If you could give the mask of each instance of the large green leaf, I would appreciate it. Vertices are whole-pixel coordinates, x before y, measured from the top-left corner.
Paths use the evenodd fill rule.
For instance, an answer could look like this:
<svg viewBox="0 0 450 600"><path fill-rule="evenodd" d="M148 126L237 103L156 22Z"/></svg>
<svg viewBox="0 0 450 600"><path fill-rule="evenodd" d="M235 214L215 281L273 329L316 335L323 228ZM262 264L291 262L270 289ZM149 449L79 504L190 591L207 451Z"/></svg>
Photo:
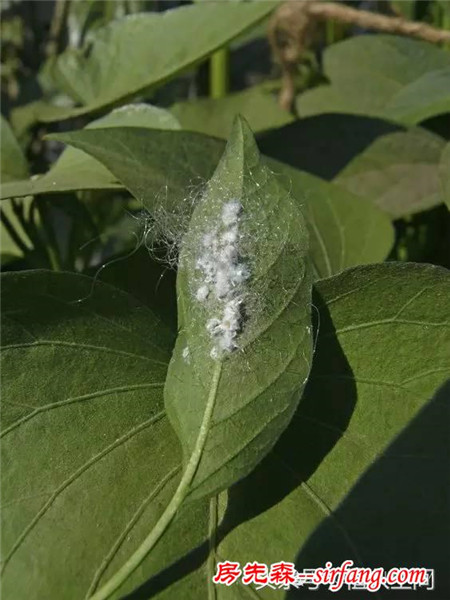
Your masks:
<svg viewBox="0 0 450 600"><path fill-rule="evenodd" d="M24 179L28 176L28 165L24 154L7 120L1 115L0 128L0 176L2 187L7 182ZM8 200L1 205L2 216L1 229L1 244L2 264L23 256L23 251L17 244L11 234L9 227L12 227L15 233L23 244L28 247L31 243L16 214L11 200ZM24 210L29 209L30 199L23 200ZM5 217L9 225L5 227Z"/></svg>
<svg viewBox="0 0 450 600"><path fill-rule="evenodd" d="M247 2L243 3L212 3L182 7L160 13L139 13L113 22L95 32L94 39L88 42L80 50L68 49L57 58L55 74L63 90L83 106L79 108L60 109L59 114L54 114L51 109L38 112L38 118L49 121L87 113L113 105L154 89L187 68L191 67L268 15L276 7L277 2Z"/></svg>
<svg viewBox="0 0 450 600"><path fill-rule="evenodd" d="M164 416L162 394L173 335L157 320L152 312L122 292L78 275L34 271L3 275L2 381L3 387L2 418L2 507L3 597L11 599L78 599L85 596L90 585L108 566L116 552L119 562L139 540L140 535L127 540L127 531L139 522L143 535L150 528L176 484L179 461L178 442ZM168 546L166 555L161 554L155 564L157 570L177 556Z"/></svg>
<svg viewBox="0 0 450 600"><path fill-rule="evenodd" d="M308 234L300 209L276 178L261 161L252 134L244 120L237 119L223 157L192 216L188 231L182 241L177 282L179 333L169 368L165 391L165 401L170 419L182 443L185 465L197 464L189 489L190 496L197 497L224 489L249 472L272 447L294 412L310 369L312 349L311 318L311 279L308 258ZM249 270L249 278L228 292L214 292L214 285L207 298L199 301L195 289L204 287L208 280L206 275L198 271L199 260L219 261L203 243L205 236L218 236L226 229L221 216L227 203L239 202L243 211L237 223L239 242L235 242L243 267ZM234 351L229 343L223 351L207 328L212 318L225 324L234 317L238 318L236 345ZM228 309L236 300L242 303L233 309L233 317L226 315Z"/></svg>
<svg viewBox="0 0 450 600"><path fill-rule="evenodd" d="M223 142L200 134L185 132L162 132L123 128L112 130L83 131L59 135L55 138L70 144L92 155L104 164L151 213L162 202L166 213L192 211L192 197L211 176L224 146ZM292 188L294 198L304 206L310 237L311 256L317 276L325 277L350 266L384 260L390 251L393 239L393 230L388 218L372 203L348 193L311 175L291 168L271 159L267 164L270 169L283 177L287 187Z"/></svg>
<svg viewBox="0 0 450 600"><path fill-rule="evenodd" d="M445 140L439 136L419 127L407 129L384 120L354 115L326 114L300 120L262 136L259 142L262 152L300 169L313 173L330 180L361 197L370 200L394 218L401 217L425 210L442 203L443 198L439 180L438 167Z"/></svg>
<svg viewBox="0 0 450 600"><path fill-rule="evenodd" d="M293 120L292 114L280 108L275 97L261 86L255 87L228 95L222 99L201 98L196 100L176 103L170 109L185 130L195 131L222 138L228 138L234 118L238 114L242 115L249 123L254 133L282 126Z"/></svg>
<svg viewBox="0 0 450 600"><path fill-rule="evenodd" d="M374 35L354 37L327 48L324 55L324 72L332 84L310 90L300 95L297 102L298 114L303 117L329 112L338 112L396 119L407 124L414 124L426 118L448 111L448 86L444 84L443 79L447 80L450 63L450 55L446 51L428 43L403 37L387 35ZM422 92L420 99L415 95L414 90Z"/></svg>
<svg viewBox="0 0 450 600"><path fill-rule="evenodd" d="M122 597L141 584L128 600L147 598L198 600L207 597L216 560L270 561L291 560L301 569L352 558L356 564L386 567L399 565L435 567L436 590L426 595L440 600L449 596L446 526L450 518L446 498L448 475L448 389L439 389L449 374L450 353L448 296L450 285L449 272L433 266L391 263L357 268L317 284L314 302L318 310L318 336L312 372L297 413L271 453L250 476L210 503L197 501L182 510L165 537L114 598ZM5 555L20 535L20 543L4 572L3 591L5 600L78 600L115 572L151 527L175 487L180 459L179 444L163 412L161 391L152 384L162 381L164 366L152 362L157 352L164 364L171 342L147 309L110 287L98 284L87 302L73 303L93 291L91 279L62 273L30 272L3 275L4 344L3 391L3 426L14 426L3 438L2 535ZM216 589L217 598L237 600L254 592L237 585ZM282 592L267 588L252 595L263 599L282 598ZM317 592L302 591L306 596L317 597Z"/></svg>

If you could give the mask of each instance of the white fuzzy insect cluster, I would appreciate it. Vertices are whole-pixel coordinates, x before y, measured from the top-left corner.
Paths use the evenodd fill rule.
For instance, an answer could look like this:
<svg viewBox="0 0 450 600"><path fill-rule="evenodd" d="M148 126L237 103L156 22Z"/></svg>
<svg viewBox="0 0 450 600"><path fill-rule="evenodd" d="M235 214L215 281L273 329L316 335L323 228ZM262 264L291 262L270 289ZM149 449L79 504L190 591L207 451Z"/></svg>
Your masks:
<svg viewBox="0 0 450 600"><path fill-rule="evenodd" d="M182 356L185 362L189 364L190 364L190 350L188 346L187 346L183 349L182 354Z"/></svg>
<svg viewBox="0 0 450 600"><path fill-rule="evenodd" d="M241 260L238 249L239 237L239 225L242 206L237 200L231 200L222 206L221 223L203 236L201 253L196 263L196 268L202 272L201 283L195 293L195 297L198 302L202 303L212 298L220 303L221 312L218 316L207 321L206 327L214 343L211 353L211 358L218 359L225 352L230 352L237 348L236 338L242 326L243 308L244 297L242 291L242 284L249 278L250 273L247 267Z"/></svg>

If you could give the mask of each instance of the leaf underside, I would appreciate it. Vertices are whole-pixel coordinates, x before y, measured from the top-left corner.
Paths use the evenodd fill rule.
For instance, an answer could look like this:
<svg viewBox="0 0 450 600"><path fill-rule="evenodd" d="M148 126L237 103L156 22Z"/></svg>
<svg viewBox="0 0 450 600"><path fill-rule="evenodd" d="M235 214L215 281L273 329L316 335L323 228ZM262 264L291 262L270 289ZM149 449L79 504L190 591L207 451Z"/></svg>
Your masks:
<svg viewBox="0 0 450 600"><path fill-rule="evenodd" d="M357 268L317 284L313 299L320 323L312 373L304 395L291 423L270 454L252 474L211 503L200 500L186 505L156 548L115 597L119 598L147 580L147 597L196 599L207 596L208 578L216 560L294 561L300 567L315 567L353 557L356 563L388 568L396 564L427 565L436 569L436 598L448 597L445 523L450 520L445 500L446 464L442 457L448 455L448 389L442 387L449 374L450 351L449 272L433 266L391 263ZM88 302L73 302L91 293L91 280L78 275L41 272L26 272L2 275L3 308L5 315L2 344L3 426L11 429L2 436L2 538L3 560L15 548L3 574L3 593L6 600L78 599L117 570L150 529L173 492L181 466L181 450L163 409L161 383L164 379L165 365L154 362L155 354L167 365L170 351L166 332L150 312L126 295L98 282ZM205 539L218 518L215 551L209 550ZM226 596L239 599L245 590L232 585ZM262 598L278 598L280 592L268 589L259 592Z"/></svg>

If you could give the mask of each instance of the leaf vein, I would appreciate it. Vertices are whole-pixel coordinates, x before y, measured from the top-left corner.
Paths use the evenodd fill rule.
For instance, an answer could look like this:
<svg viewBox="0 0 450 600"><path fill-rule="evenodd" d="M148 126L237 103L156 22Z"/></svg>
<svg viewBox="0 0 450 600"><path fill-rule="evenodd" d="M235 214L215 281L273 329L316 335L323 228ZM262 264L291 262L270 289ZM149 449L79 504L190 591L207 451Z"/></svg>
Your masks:
<svg viewBox="0 0 450 600"><path fill-rule="evenodd" d="M32 530L52 505L59 495L81 476L91 467L108 454L159 420L166 414L162 411L144 422L128 431L127 433L99 452L86 462L61 483L61 484L52 494L48 500L38 512L29 524L25 528L19 536L6 557L2 566L2 572L3 572L13 556L17 551Z"/></svg>

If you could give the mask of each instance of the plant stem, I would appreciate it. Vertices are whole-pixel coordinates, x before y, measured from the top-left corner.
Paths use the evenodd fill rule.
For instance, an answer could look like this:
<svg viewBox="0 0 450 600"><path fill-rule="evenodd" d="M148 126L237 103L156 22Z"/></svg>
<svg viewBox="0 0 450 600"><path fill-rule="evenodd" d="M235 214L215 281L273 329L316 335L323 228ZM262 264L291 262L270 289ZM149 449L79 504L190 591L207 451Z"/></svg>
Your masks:
<svg viewBox="0 0 450 600"><path fill-rule="evenodd" d="M326 42L327 46L332 45L336 40L336 22L332 20L327 20L326 23Z"/></svg>
<svg viewBox="0 0 450 600"><path fill-rule="evenodd" d="M0 210L1 219L5 228L9 234L11 238L25 256L30 250L22 240L17 232L11 222L6 215L3 210Z"/></svg>
<svg viewBox="0 0 450 600"><path fill-rule="evenodd" d="M44 197L36 197L36 206L39 214L43 232L45 239L44 248L51 267L55 271L62 271L62 263L60 256L59 249L49 212L48 200Z"/></svg>
<svg viewBox="0 0 450 600"><path fill-rule="evenodd" d="M57 253L51 244L49 244L46 249L50 265L53 271L61 271L62 267L60 263L59 258Z"/></svg>
<svg viewBox="0 0 450 600"><path fill-rule="evenodd" d="M372 13L335 2L318 2L310 0L285 1L278 7L271 19L269 29L269 40L275 55L282 68L282 88L280 92L279 102L281 107L286 110L292 110L294 100L295 88L293 80L296 66L301 60L305 51L310 45L314 37L314 31L320 21L336 21L341 24L354 25L366 29L370 29L387 33L405 35L435 43L450 43L450 30L436 28L425 23L406 20L402 18Z"/></svg>
<svg viewBox="0 0 450 600"><path fill-rule="evenodd" d="M210 67L210 97L217 99L224 97L227 94L229 85L229 49L225 47L218 50L211 56L209 65Z"/></svg>
<svg viewBox="0 0 450 600"><path fill-rule="evenodd" d="M445 31L450 31L450 6L445 8L441 6L442 14L442 29L447 30ZM450 41L446 41L443 46L448 50L450 50Z"/></svg>
<svg viewBox="0 0 450 600"><path fill-rule="evenodd" d="M218 361L215 367L202 421L194 448L178 486L168 505L149 534L138 548L126 562L96 593L91 596L89 600L105 600L111 596L140 564L156 544L170 524L186 497L199 465L208 435L222 370L222 362Z"/></svg>
<svg viewBox="0 0 450 600"><path fill-rule="evenodd" d="M71 0L56 0L54 6L54 11L50 25L49 38L46 47L46 56L49 58L56 55L58 51L58 47L68 9L69 1Z"/></svg>

